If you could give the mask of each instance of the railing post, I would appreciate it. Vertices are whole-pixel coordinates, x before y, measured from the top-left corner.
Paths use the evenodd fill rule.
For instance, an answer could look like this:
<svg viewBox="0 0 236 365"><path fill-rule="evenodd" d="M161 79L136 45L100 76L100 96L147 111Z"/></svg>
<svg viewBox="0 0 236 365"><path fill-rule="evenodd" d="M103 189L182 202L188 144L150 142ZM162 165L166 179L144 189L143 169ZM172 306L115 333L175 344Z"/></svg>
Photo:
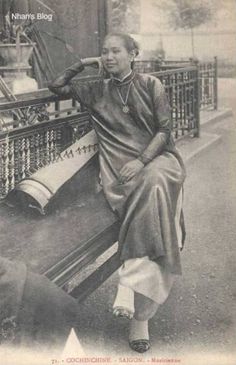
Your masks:
<svg viewBox="0 0 236 365"><path fill-rule="evenodd" d="M200 138L200 77L199 62L198 60L194 60L194 62L196 69L196 75L195 94L195 109L196 127L196 132L194 133L194 137Z"/></svg>
<svg viewBox="0 0 236 365"><path fill-rule="evenodd" d="M214 84L214 109L217 110L218 108L218 65L217 56L215 56L214 59L214 82L213 80Z"/></svg>
<svg viewBox="0 0 236 365"><path fill-rule="evenodd" d="M159 58L160 59L156 59L155 64L155 72L159 72L161 69L161 65L162 67L163 60Z"/></svg>

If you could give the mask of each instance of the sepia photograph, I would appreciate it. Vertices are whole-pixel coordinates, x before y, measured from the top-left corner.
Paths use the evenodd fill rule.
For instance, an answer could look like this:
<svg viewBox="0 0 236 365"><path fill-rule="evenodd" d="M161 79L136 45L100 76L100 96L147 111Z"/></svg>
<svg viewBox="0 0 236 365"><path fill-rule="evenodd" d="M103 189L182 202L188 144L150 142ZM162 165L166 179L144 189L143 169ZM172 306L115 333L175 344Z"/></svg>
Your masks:
<svg viewBox="0 0 236 365"><path fill-rule="evenodd" d="M0 365L107 364L115 365L124 364L236 365L236 63L236 0L0 0Z"/></svg>

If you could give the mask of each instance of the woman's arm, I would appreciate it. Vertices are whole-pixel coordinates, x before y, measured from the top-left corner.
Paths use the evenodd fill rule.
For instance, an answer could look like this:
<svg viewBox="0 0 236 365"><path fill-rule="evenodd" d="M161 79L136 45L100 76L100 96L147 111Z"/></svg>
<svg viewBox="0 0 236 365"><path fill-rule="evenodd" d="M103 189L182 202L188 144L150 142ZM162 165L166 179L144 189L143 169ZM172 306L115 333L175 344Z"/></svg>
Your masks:
<svg viewBox="0 0 236 365"><path fill-rule="evenodd" d="M133 177L148 163L152 161L155 157L161 153L168 139L169 138L168 133L162 132L158 132L155 136L151 141L148 146L144 151L137 159L130 161L124 165L120 171L120 182L123 183L126 181L128 181Z"/></svg>
<svg viewBox="0 0 236 365"><path fill-rule="evenodd" d="M171 135L171 125L170 108L168 100L163 86L158 79L154 79L153 89L152 89L154 108L155 117L157 124L157 128L158 130L156 134L151 140L149 144L145 148L137 159L130 161L124 165L120 171L120 177L119 179L121 183L128 181L134 177L145 165L151 161L160 154L161 154L165 147Z"/></svg>
<svg viewBox="0 0 236 365"><path fill-rule="evenodd" d="M49 90L58 95L65 96L71 96L71 88L68 84L73 77L84 70L84 66L82 60L80 60L80 61L74 64L67 69L63 71L63 73L58 76L55 80L48 85Z"/></svg>
<svg viewBox="0 0 236 365"><path fill-rule="evenodd" d="M144 165L148 163L164 151L165 146L168 142L171 135L171 130L172 128L171 123L170 106L163 86L157 78L154 83L153 92L154 111L155 115L154 116L157 122L158 130L156 134L138 158Z"/></svg>
<svg viewBox="0 0 236 365"><path fill-rule="evenodd" d="M158 132L155 136L151 141L148 146L138 158L141 162L145 165L151 161L162 152L169 138L169 133L162 132Z"/></svg>
<svg viewBox="0 0 236 365"><path fill-rule="evenodd" d="M76 76L76 75L84 70L85 66L90 66L98 68L100 65L100 60L101 59L93 57L95 58L85 58L80 60L65 70L52 82L48 85L49 90L58 95L63 96L68 96L66 97L72 96L72 92L71 87L69 84L72 78Z"/></svg>

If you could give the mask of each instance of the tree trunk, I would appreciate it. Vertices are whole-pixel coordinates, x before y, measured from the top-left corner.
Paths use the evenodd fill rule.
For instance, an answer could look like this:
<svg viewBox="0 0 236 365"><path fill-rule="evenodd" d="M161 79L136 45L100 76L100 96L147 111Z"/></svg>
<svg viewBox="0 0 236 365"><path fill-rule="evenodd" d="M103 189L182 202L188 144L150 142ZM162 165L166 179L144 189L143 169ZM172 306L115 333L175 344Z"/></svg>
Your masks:
<svg viewBox="0 0 236 365"><path fill-rule="evenodd" d="M195 57L194 42L194 31L192 26L191 29L191 40L192 54L193 59Z"/></svg>

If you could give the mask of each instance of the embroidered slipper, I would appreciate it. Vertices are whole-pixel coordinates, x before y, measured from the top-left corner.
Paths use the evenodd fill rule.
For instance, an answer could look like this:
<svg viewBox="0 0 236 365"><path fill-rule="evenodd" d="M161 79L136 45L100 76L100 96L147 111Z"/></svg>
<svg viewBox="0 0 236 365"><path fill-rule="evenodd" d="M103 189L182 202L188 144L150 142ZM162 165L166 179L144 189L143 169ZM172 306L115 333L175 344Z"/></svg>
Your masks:
<svg viewBox="0 0 236 365"><path fill-rule="evenodd" d="M137 352L142 353L143 353L149 350L151 346L150 345L150 341L146 339L137 339L139 340L135 340L129 341L129 345L131 349Z"/></svg>
<svg viewBox="0 0 236 365"><path fill-rule="evenodd" d="M114 307L113 311L113 315L118 318L125 318L131 320L133 317L134 313L132 312L128 309L124 307L118 306L116 307Z"/></svg>

